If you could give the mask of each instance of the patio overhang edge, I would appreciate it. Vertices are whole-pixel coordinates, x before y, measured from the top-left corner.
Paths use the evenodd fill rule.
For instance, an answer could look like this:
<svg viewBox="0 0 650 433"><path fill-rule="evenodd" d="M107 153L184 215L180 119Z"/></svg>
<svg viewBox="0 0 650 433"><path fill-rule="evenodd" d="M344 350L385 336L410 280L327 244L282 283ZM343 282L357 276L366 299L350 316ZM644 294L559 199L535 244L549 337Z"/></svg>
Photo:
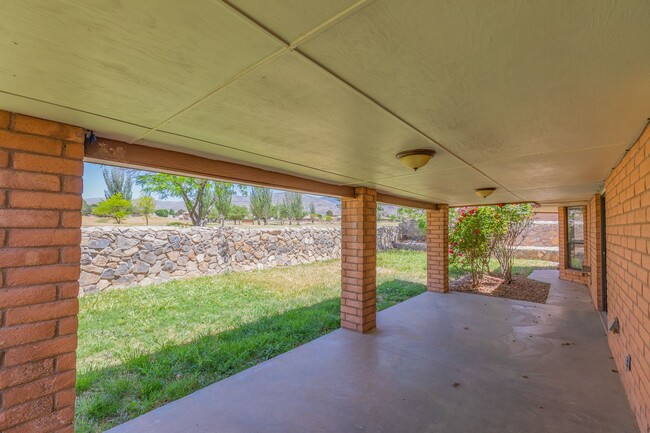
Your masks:
<svg viewBox="0 0 650 433"><path fill-rule="evenodd" d="M339 185L226 161L202 157L186 153L120 141L97 136L96 142L85 145L85 162L99 163L131 168L220 180L237 183L338 197L356 197L355 185ZM438 204L421 201L378 192L378 200L384 203L426 209L438 209Z"/></svg>

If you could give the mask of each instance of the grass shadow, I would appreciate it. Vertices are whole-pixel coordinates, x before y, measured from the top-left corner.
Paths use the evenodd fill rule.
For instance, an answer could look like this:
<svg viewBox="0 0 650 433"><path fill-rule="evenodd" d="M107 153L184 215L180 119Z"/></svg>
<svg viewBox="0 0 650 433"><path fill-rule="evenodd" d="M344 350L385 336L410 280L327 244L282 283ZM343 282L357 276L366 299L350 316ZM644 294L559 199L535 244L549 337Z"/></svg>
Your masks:
<svg viewBox="0 0 650 433"><path fill-rule="evenodd" d="M315 339L339 328L339 314L340 298L335 297L309 306L290 310L264 318L231 330L213 334L207 334L185 344L164 346L154 353L142 355L134 355L119 365L78 374L75 431L85 433L103 431L191 393L208 385L237 373ZM377 308L382 310L425 291L425 285L396 279L383 282L377 286Z"/></svg>

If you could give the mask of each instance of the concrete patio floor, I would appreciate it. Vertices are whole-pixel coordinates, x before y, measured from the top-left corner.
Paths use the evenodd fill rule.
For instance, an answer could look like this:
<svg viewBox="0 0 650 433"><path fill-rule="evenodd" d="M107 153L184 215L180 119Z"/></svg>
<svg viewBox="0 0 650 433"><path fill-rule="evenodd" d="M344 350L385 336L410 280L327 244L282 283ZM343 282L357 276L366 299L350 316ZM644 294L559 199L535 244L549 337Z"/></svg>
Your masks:
<svg viewBox="0 0 650 433"><path fill-rule="evenodd" d="M494 432L630 433L639 432L618 377L607 345L605 332L598 313L592 307L586 287L558 280L556 271L537 271L530 277L552 283L548 304L544 305L454 292L447 294L425 293L379 313L377 330L365 335L339 330L112 429L111 433L195 433L266 432L290 433L323 432L437 432L453 433Z"/></svg>

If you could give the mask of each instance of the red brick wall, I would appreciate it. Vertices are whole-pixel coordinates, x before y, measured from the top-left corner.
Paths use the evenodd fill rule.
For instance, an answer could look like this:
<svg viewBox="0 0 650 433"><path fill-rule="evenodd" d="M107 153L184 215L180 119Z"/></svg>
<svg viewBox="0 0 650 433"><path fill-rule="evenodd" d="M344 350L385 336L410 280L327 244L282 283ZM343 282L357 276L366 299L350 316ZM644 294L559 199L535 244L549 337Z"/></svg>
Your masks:
<svg viewBox="0 0 650 433"><path fill-rule="evenodd" d="M449 266L448 239L449 209L447 205L440 205L438 210L427 210L427 217L426 238L427 252L427 287L429 291L442 292L449 292L449 286L448 272Z"/></svg>
<svg viewBox="0 0 650 433"><path fill-rule="evenodd" d="M361 332L366 332L376 327L376 191L368 188L356 188L356 198L342 198L342 214L341 218L342 236L341 244L342 282L341 305L341 327Z"/></svg>
<svg viewBox="0 0 650 433"><path fill-rule="evenodd" d="M77 298L79 273L83 142L83 129L58 123L0 111L0 430L7 433L30 432L72 431L75 391L75 351L77 343Z"/></svg>
<svg viewBox="0 0 650 433"><path fill-rule="evenodd" d="M568 268L566 247L567 235L567 222L566 207L559 207L558 210L559 236L560 240L559 245L559 263L560 279L571 281L585 285L589 283L589 273ZM583 263L584 265L588 266L589 254L589 243L587 230L585 230L585 259ZM585 225L588 225L588 220L587 213L585 210Z"/></svg>
<svg viewBox="0 0 650 433"><path fill-rule="evenodd" d="M588 278L588 285L595 308L598 310L603 310L602 287L601 230L601 214L600 195L594 195L587 207L586 229L585 233L587 246L586 252L589 262L590 270Z"/></svg>
<svg viewBox="0 0 650 433"><path fill-rule="evenodd" d="M609 333L609 342L621 379L642 432L650 431L650 127L644 133L606 180L605 184L606 196L607 297L608 311L608 321L618 317L620 322L620 334ZM632 371L625 370L625 356L632 355Z"/></svg>

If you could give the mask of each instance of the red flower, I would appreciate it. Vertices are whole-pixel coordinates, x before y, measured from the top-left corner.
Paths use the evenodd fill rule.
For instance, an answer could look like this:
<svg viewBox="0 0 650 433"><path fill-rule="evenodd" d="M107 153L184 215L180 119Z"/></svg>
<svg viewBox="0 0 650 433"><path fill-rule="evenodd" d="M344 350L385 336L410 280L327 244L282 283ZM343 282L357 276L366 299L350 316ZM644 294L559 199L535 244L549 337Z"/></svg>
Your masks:
<svg viewBox="0 0 650 433"><path fill-rule="evenodd" d="M505 204L501 203L497 205L500 207L500 208L504 206L504 205Z"/></svg>

